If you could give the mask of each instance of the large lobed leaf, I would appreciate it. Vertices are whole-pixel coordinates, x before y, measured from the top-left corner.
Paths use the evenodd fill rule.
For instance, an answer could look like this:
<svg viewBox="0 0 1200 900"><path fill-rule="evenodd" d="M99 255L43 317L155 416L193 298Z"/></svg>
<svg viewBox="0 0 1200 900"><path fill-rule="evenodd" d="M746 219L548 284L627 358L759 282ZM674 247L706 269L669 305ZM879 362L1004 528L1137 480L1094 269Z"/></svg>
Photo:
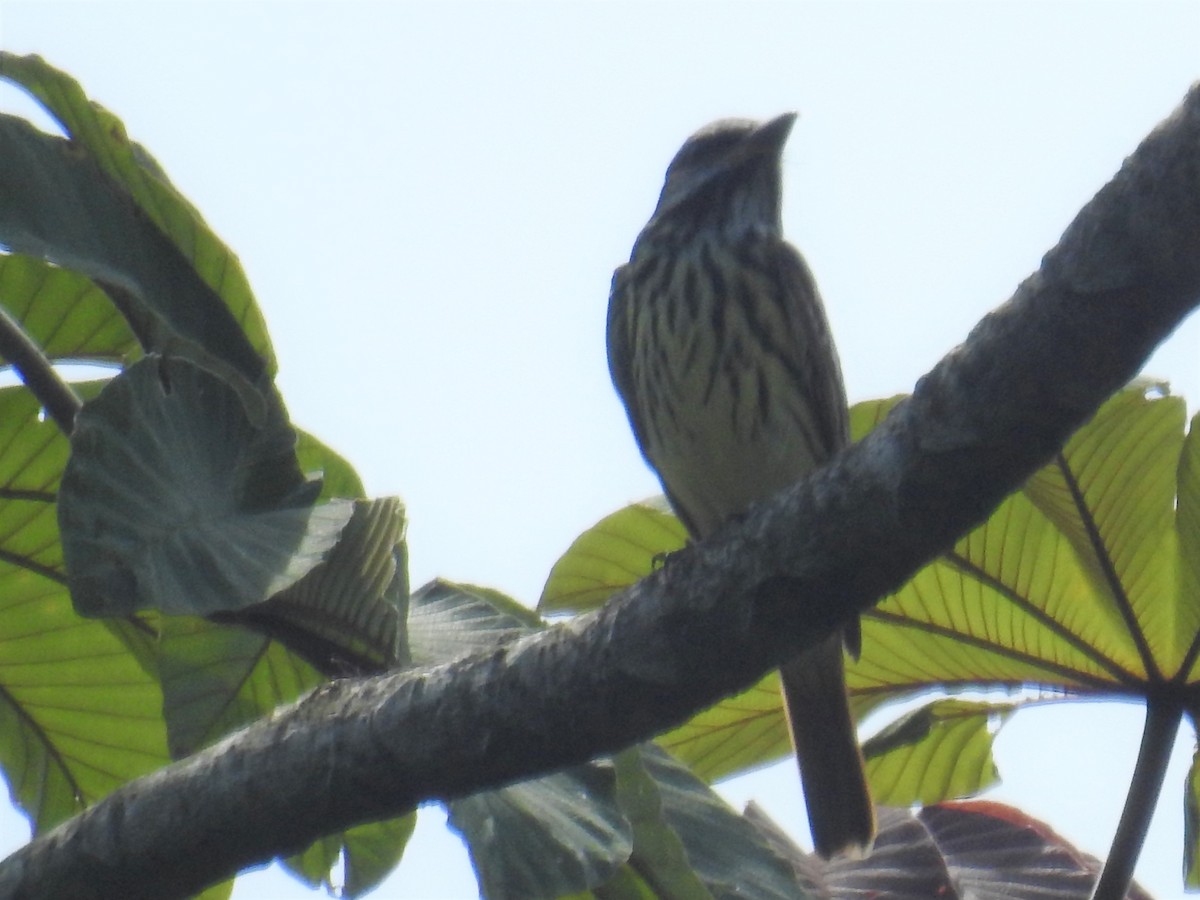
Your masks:
<svg viewBox="0 0 1200 900"><path fill-rule="evenodd" d="M858 713L931 689L1038 687L1059 698L1129 697L1158 691L1166 678L1190 683L1200 640L1200 522L1200 432L1195 423L1184 438L1184 405L1158 388L1138 384L1116 395L1069 442L1056 459L1001 505L989 519L862 618L863 652L857 661L848 660L847 685ZM1011 704L984 704L967 717L944 706L921 710L927 728L898 728L876 747L925 761L916 771L905 766L872 764L874 792L904 802L967 795L992 781L990 717L1010 713ZM637 504L610 516L579 538L554 568L539 605L543 611L590 609L650 572L655 558L680 546L680 532L671 529L660 506ZM753 688L702 713L660 740L708 780L766 763L789 751L775 679L772 675ZM856 440L882 420L898 398L857 405L851 413ZM970 734L974 775L954 774L955 754L946 749Z"/></svg>
<svg viewBox="0 0 1200 900"><path fill-rule="evenodd" d="M598 607L617 591L636 582L653 568L657 559L686 545L687 533L681 522L674 516L664 498L658 497L628 506L609 515L580 535L552 568L537 608L544 615L581 612Z"/></svg>
<svg viewBox="0 0 1200 900"><path fill-rule="evenodd" d="M884 728L863 745L868 780L880 787L873 800L880 805L902 807L917 804L932 804L945 798L970 796L996 783L1000 779L991 753L993 734L1018 705L945 699L925 705L903 716Z"/></svg>
<svg viewBox="0 0 1200 900"><path fill-rule="evenodd" d="M305 481L294 459L295 432L277 416L255 423L243 405L241 395L221 378L186 361L147 357L119 375L80 413L72 439L73 451L63 478L59 515L72 592L78 610L89 615L121 615L148 607L171 613L202 614L239 609L264 601L297 582L332 548L351 514L353 505L337 501L312 507L318 485Z"/></svg>
<svg viewBox="0 0 1200 900"><path fill-rule="evenodd" d="M74 360L122 364L130 362L140 354L140 348L127 323L104 293L89 278L32 257L12 254L0 256L0 300L36 345L52 360Z"/></svg>
<svg viewBox="0 0 1200 900"><path fill-rule="evenodd" d="M66 585L54 505L69 445L54 425L42 420L37 403L23 388L0 388L0 699L0 760L16 804L31 818L37 832L55 825L125 782L160 767L168 761L161 692L153 667L145 628L135 621L112 623L81 619L73 610Z"/></svg>

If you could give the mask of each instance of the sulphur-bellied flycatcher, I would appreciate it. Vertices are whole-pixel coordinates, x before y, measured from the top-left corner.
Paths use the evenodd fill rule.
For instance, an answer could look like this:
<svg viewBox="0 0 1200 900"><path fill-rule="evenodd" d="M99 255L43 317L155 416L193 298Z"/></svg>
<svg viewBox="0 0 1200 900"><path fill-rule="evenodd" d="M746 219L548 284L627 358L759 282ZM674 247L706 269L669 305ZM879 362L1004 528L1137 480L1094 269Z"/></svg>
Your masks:
<svg viewBox="0 0 1200 900"><path fill-rule="evenodd" d="M607 330L610 371L643 454L660 478L673 507L694 539L704 538L730 517L795 482L826 461L848 442L848 411L841 374L821 300L805 261L781 236L781 153L796 116L788 113L763 123L746 120L719 120L690 137L671 162L656 210L635 243L629 263L615 270L610 297ZM823 856L871 846L875 820L845 689L842 650L845 635L838 633L781 668L785 706L801 773L815 846Z"/></svg>

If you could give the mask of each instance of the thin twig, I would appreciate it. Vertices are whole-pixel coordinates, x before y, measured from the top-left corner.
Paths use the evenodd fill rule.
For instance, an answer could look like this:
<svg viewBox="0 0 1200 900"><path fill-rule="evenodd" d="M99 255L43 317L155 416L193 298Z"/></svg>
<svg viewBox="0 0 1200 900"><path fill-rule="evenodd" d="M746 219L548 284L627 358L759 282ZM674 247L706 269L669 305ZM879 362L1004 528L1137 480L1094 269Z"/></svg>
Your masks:
<svg viewBox="0 0 1200 900"><path fill-rule="evenodd" d="M0 356L12 366L27 387L41 403L47 414L67 437L72 433L75 418L82 405L82 401L69 384L60 377L46 355L29 337L18 322L4 308L0 306Z"/></svg>

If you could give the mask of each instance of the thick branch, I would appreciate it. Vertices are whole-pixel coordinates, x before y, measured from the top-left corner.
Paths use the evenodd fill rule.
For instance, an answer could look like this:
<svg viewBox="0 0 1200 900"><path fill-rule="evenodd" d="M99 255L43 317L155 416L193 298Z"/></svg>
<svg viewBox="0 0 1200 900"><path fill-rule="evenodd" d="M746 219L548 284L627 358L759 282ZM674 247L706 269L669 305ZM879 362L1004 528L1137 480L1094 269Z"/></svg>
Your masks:
<svg viewBox="0 0 1200 900"><path fill-rule="evenodd" d="M701 545L689 549L595 614L484 655L427 670L330 684L296 705L195 757L128 786L6 861L0 871L0 896L181 896L253 862L298 849L322 834L410 809L421 800L452 798L608 753L660 732L752 682L857 610L867 608L980 521L1064 442L1111 393L1125 383L1200 298L1200 92L1198 87L1084 210L1009 303L983 319L965 344L951 352L873 434L814 477L776 497Z"/></svg>

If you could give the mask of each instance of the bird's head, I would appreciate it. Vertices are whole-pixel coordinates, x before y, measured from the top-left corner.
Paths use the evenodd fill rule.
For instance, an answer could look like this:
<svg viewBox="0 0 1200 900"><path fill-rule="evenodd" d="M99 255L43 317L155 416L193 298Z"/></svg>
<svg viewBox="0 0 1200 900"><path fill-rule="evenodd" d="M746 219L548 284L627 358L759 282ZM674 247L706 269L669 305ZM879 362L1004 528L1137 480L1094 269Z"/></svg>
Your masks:
<svg viewBox="0 0 1200 900"><path fill-rule="evenodd" d="M668 167L664 186L648 229L661 227L681 236L681 232L691 235L707 229L717 229L730 236L752 231L780 231L781 183L781 154L796 118L796 113L786 113L764 122L745 119L722 119L703 127L685 142Z"/></svg>

